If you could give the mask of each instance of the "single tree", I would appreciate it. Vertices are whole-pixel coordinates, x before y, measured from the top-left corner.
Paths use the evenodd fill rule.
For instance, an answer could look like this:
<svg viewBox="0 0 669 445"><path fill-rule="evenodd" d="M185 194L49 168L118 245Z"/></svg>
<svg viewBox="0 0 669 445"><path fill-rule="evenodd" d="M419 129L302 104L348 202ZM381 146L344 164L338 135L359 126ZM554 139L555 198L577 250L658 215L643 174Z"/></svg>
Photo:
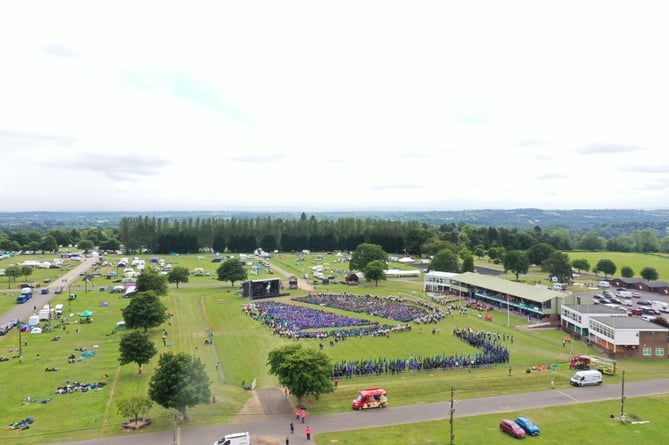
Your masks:
<svg viewBox="0 0 669 445"><path fill-rule="evenodd" d="M551 275L556 277L560 283L568 283L571 279L573 275L571 263L567 254L559 251L554 251L542 264L542 269Z"/></svg>
<svg viewBox="0 0 669 445"><path fill-rule="evenodd" d="M485 250L483 246L479 245L477 245L474 250L474 254L478 259L482 259L485 255Z"/></svg>
<svg viewBox="0 0 669 445"><path fill-rule="evenodd" d="M556 250L551 244L541 242L533 245L526 251L530 263L538 266L552 254Z"/></svg>
<svg viewBox="0 0 669 445"><path fill-rule="evenodd" d="M21 267L16 265L11 265L13 266L8 266L5 270L5 275L7 276L8 280L8 288L11 288L11 284L12 278L15 282L20 275L21 277Z"/></svg>
<svg viewBox="0 0 669 445"><path fill-rule="evenodd" d="M506 251L503 247L499 246L495 247L493 247L489 248L487 252L488 256L493 262L494 264L498 264L502 262Z"/></svg>
<svg viewBox="0 0 669 445"><path fill-rule="evenodd" d="M572 267L576 269L580 274L581 272L582 271L589 271L590 269L590 263L585 259L574 259L572 262Z"/></svg>
<svg viewBox="0 0 669 445"><path fill-rule="evenodd" d="M46 235L42 240L40 246L41 249L46 252L55 252L58 248L58 244L54 236L50 235Z"/></svg>
<svg viewBox="0 0 669 445"><path fill-rule="evenodd" d="M150 328L157 327L166 321L167 317L167 309L153 291L147 292L139 292L133 297L128 305L122 309L122 315L127 327L131 329L143 328L145 333Z"/></svg>
<svg viewBox="0 0 669 445"><path fill-rule="evenodd" d="M434 271L451 272L458 272L458 258L456 254L449 249L442 249L434 255L428 266L429 269Z"/></svg>
<svg viewBox="0 0 669 445"><path fill-rule="evenodd" d="M167 278L163 275L162 275L152 268L146 268L137 278L136 289L138 293L153 291L157 296L167 295L168 291L168 287Z"/></svg>
<svg viewBox="0 0 669 445"><path fill-rule="evenodd" d="M21 267L20 265L21 275L24 277L24 281L27 281L28 277L33 274L33 268L30 266L26 265L22 265Z"/></svg>
<svg viewBox="0 0 669 445"><path fill-rule="evenodd" d="M187 419L186 408L209 402L211 396L210 381L205 371L204 365L200 359L184 353L165 353L160 356L158 366L151 378L148 395L152 400L165 408L173 408L180 412L183 419Z"/></svg>
<svg viewBox="0 0 669 445"><path fill-rule="evenodd" d="M93 241L88 239L83 239L79 241L77 245L79 249L83 250L86 254L87 253L95 248L95 245Z"/></svg>
<svg viewBox="0 0 669 445"><path fill-rule="evenodd" d="M518 250L513 250L507 252L504 258L503 263L505 272L510 271L514 273L517 281L519 280L519 274L526 274L529 270L529 259L526 253L522 251Z"/></svg>
<svg viewBox="0 0 669 445"><path fill-rule="evenodd" d="M461 272L473 272L475 271L474 256L470 254L466 254L462 257L462 261Z"/></svg>
<svg viewBox="0 0 669 445"><path fill-rule="evenodd" d="M279 384L287 388L296 397L299 405L303 396L311 395L318 399L321 395L334 391L334 386L329 377L331 372L332 364L329 357L322 352L311 348L305 348L299 343L291 343L269 351L267 363L269 367L269 373L278 377Z"/></svg>
<svg viewBox="0 0 669 445"><path fill-rule="evenodd" d="M175 266L172 270L168 272L167 277L168 282L176 284L176 288L178 289L180 283L186 283L189 281L189 277L190 273L188 268L184 266Z"/></svg>
<svg viewBox="0 0 669 445"><path fill-rule="evenodd" d="M605 274L605 277L608 277L608 275L612 275L616 273L617 267L613 261L609 259L602 259L597 262L596 266L597 270Z"/></svg>
<svg viewBox="0 0 669 445"><path fill-rule="evenodd" d="M366 280L369 281L375 281L376 286L378 286L378 280L386 280L386 276L385 271L386 265L383 261L375 260L368 263L365 267L363 272Z"/></svg>
<svg viewBox="0 0 669 445"><path fill-rule="evenodd" d="M219 281L230 281L233 288L236 281L241 281L246 280L248 275L243 263L236 259L230 259L220 264L217 270L217 276Z"/></svg>
<svg viewBox="0 0 669 445"><path fill-rule="evenodd" d="M589 232L583 236L577 244L577 248L582 250L593 251L600 251L605 249L606 245L606 240L602 237L596 232Z"/></svg>
<svg viewBox="0 0 669 445"><path fill-rule="evenodd" d="M351 256L349 263L349 270L354 271L364 271L366 265L371 261L378 260L386 263L388 255L382 248L380 245L367 243L362 243L356 247Z"/></svg>
<svg viewBox="0 0 669 445"><path fill-rule="evenodd" d="M131 417L136 425L139 421L140 416L148 415L153 405L153 403L148 397L135 395L118 400L117 405L117 413L124 417Z"/></svg>
<svg viewBox="0 0 669 445"><path fill-rule="evenodd" d="M659 275L656 269L651 267L644 267L641 271L640 273L643 278L648 281L654 281L658 280L659 276Z"/></svg>
<svg viewBox="0 0 669 445"><path fill-rule="evenodd" d="M137 373L141 376L143 365L149 363L152 357L158 353L154 343L149 340L149 336L145 333L135 330L124 335L119 342L119 348L120 354L119 361L121 365L125 365L129 363L136 363L139 369Z"/></svg>
<svg viewBox="0 0 669 445"><path fill-rule="evenodd" d="M631 267L627 266L623 266L622 268L621 266L621 276L625 278L630 278L634 277L634 271Z"/></svg>

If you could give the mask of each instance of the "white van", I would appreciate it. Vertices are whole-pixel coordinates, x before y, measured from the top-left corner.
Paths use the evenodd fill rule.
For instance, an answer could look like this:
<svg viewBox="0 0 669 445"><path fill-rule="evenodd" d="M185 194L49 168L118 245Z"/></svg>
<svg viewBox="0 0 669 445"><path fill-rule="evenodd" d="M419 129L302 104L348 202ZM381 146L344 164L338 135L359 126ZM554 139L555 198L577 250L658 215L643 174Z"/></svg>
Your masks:
<svg viewBox="0 0 669 445"><path fill-rule="evenodd" d="M580 387L588 385L600 385L602 382L602 375L599 371L595 370L583 370L575 373L570 380L570 383L575 386L579 386Z"/></svg>
<svg viewBox="0 0 669 445"><path fill-rule="evenodd" d="M597 286L601 288L608 288L610 287L610 283L607 281L600 281Z"/></svg>
<svg viewBox="0 0 669 445"><path fill-rule="evenodd" d="M238 433L228 434L213 443L213 445L250 445L250 436L248 432L244 432L242 433Z"/></svg>
<svg viewBox="0 0 669 445"><path fill-rule="evenodd" d="M57 304L55 307L55 312L56 316L59 316L63 314L64 309L64 305L62 304Z"/></svg>

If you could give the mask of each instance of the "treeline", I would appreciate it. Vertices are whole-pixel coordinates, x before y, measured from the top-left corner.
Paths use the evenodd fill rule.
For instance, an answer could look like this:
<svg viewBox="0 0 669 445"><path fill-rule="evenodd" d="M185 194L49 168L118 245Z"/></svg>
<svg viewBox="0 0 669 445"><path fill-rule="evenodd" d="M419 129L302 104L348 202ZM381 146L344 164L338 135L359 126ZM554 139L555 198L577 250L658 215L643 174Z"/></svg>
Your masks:
<svg viewBox="0 0 669 445"><path fill-rule="evenodd" d="M308 217L303 213L300 218L288 219L265 217L243 219L229 218L193 218L169 221L168 219L144 216L123 218L118 229L118 238L129 251L147 250L157 253L192 253L208 249L220 252L250 252L260 247L266 251L298 251L306 249L314 251L354 250L360 243L370 243L379 245L387 252L421 255L432 255L445 247L457 252L467 250L481 256L491 248L501 248L505 250L526 250L539 243L548 244L560 251L583 250L594 251L651 252L669 252L669 237L658 238L654 229L647 228L616 236L608 239L595 232L578 235L564 228L555 227L543 228L539 226L525 229L498 227L482 227L451 223L438 226L412 221L408 222L382 219L360 219L347 217L334 220L318 220L314 216Z"/></svg>
<svg viewBox="0 0 669 445"><path fill-rule="evenodd" d="M669 237L658 237L656 229L647 227L608 237L593 230L582 235L575 229L535 226L531 228L476 226L465 223L448 223L437 226L423 222L387 219L342 217L338 219L318 219L303 213L297 218L279 218L268 216L251 218L217 217L170 218L153 216L129 216L121 218L118 227L92 227L84 229L51 228L46 230L32 226L5 228L0 231L0 251L51 251L72 246L85 250L96 248L111 251L117 250L122 246L128 253L146 251L159 254L178 253L193 253L207 251L251 252L260 247L266 251L299 251L307 249L313 251L351 251L363 243L377 244L387 252L414 255L433 255L446 247L459 254L466 250L479 257L492 254L501 259L500 251L525 251L538 244L547 244L560 251L583 250L587 251L658 252L669 253Z"/></svg>

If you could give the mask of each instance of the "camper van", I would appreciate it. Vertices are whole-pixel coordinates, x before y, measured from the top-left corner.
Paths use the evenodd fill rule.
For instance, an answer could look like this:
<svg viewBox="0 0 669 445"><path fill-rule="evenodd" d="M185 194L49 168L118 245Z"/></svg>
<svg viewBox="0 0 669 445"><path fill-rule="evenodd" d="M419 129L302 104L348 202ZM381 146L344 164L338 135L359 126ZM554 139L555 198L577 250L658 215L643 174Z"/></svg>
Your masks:
<svg viewBox="0 0 669 445"><path fill-rule="evenodd" d="M64 310L64 305L62 304L56 304L55 309L55 314L56 316L60 316L63 314Z"/></svg>
<svg viewBox="0 0 669 445"><path fill-rule="evenodd" d="M585 370L576 372L570 379L570 383L575 386L582 387L588 385L600 385L602 382L602 375L599 371L595 370Z"/></svg>
<svg viewBox="0 0 669 445"><path fill-rule="evenodd" d="M250 436L248 432L244 432L242 433L238 433L228 434L213 443L213 445L250 445Z"/></svg>

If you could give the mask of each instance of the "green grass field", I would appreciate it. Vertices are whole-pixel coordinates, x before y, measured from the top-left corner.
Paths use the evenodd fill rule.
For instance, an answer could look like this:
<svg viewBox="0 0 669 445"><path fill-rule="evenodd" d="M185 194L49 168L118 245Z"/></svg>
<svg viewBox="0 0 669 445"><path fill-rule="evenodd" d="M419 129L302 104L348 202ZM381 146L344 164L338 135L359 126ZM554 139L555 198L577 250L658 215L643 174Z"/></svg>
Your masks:
<svg viewBox="0 0 669 445"><path fill-rule="evenodd" d="M123 332L111 334L128 300L97 289L110 283L103 276L94 279L94 286L70 304L65 293L53 297L52 304L64 303L71 324L64 327L53 321L51 332L38 335L22 334L24 362L16 360L19 337L16 329L0 339L0 355L12 358L0 364L0 419L7 424L28 417L36 418L31 430L2 432L7 439L19 437L24 444L60 442L121 434L121 418L116 412L116 401L131 394L145 393L157 361L157 357L138 375L137 365L118 366L118 342ZM507 313L494 312L492 322L483 321L474 315L456 315L421 331L417 326L409 332L393 334L389 339L367 337L340 342L331 348L327 343L323 351L334 360L376 359L380 356L395 357L474 351L451 334L455 327L466 327L514 336L514 344L509 343L513 376L508 378L508 364L473 370L426 371L409 374L341 379L337 391L322 396L318 401L310 399L304 401L314 415L349 410L351 401L362 387L382 386L390 392L393 406L449 400L451 386L455 388L459 399L548 389L553 380L557 389L568 387L571 374L567 364L569 353L594 353L580 343L561 345L564 334L552 329L533 331L522 329L527 320L508 315L514 329L507 325ZM242 389L242 382L256 379L259 387L277 386L276 378L267 374L266 357L270 350L290 340L278 337L243 313L241 308L246 301L237 295L238 287L206 277L191 277L189 284L171 288L164 302L175 315L171 325L165 324L171 346L164 348L161 341L162 327L149 331L159 350L188 351L201 358L210 376L212 392L220 403L199 406L189 411L188 427L230 422L246 403L250 394ZM532 415L545 431L540 440L550 443L560 437L560 431L582 434L592 428L601 433L617 427L643 430L634 437L644 438L647 431L653 432L658 422L636 427L614 424L607 417L610 412L616 413L615 404L603 404L602 408L580 411L580 407L551 408ZM444 443L445 422L433 422L428 424L395 426L375 432L371 430L333 435L315 435L319 443L340 443ZM316 289L425 298L420 279L380 281L378 287L363 280L356 289L339 284L317 285ZM480 443L488 433L497 441L512 440L497 431L498 415L456 420L458 443ZM666 378L666 361L626 360L618 363L628 381ZM169 257L164 259L189 268L202 267L214 275L217 265L209 255ZM67 381L107 382L100 391L59 395L52 393ZM308 257L305 262L296 262L294 255L277 255L271 261L296 275L317 262ZM155 421L149 430L170 429L173 412L155 405L149 416ZM666 398L657 398L656 405L641 406L628 410L644 417L647 412L665 418L669 411ZM95 357L69 364L66 359L71 353L80 354L75 348L85 348L96 352ZM557 364L556 371L522 373L527 367ZM325 256L320 262L329 264L334 274L347 268L334 262L337 258ZM80 323L77 314L86 309L94 312L93 323ZM605 384L620 384L620 374L605 377ZM214 333L214 345L204 345L208 328ZM318 348L319 340L301 340L307 347ZM28 396L37 399L35 403L21 403ZM116 258L110 258L110 270L115 270ZM431 335L432 326L439 328L439 334ZM55 372L45 372L48 367L60 368ZM259 278L272 276L264 270ZM218 359L222 365L220 370L215 369ZM280 297L287 303L291 297Z"/></svg>

